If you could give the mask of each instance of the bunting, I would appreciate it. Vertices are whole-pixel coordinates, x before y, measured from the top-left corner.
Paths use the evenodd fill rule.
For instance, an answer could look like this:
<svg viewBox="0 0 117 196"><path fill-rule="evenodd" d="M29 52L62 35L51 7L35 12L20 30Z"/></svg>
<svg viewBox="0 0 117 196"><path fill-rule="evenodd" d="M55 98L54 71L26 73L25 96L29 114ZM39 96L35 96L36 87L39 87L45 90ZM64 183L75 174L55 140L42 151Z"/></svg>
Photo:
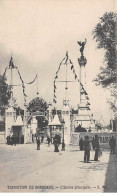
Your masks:
<svg viewBox="0 0 117 196"><path fill-rule="evenodd" d="M23 92L24 98L24 102L26 102L26 99L27 95L25 93L25 87L24 82L22 78L18 68L16 67L17 70L21 81L22 83Z"/></svg>
<svg viewBox="0 0 117 196"><path fill-rule="evenodd" d="M57 103L56 98L57 98L56 95L56 88L57 90L56 83L56 79L58 79L58 74L60 70L62 64L65 59L64 65L65 63L67 65L68 62L71 66L70 67L73 73L75 80L77 79L78 82L82 88L82 90L85 95L87 100L89 100L88 95L86 91L83 86L83 85L78 78L73 64L71 60L68 55L68 52L66 52L66 57L63 59L59 65L58 70L57 70L54 82L54 95L53 102L56 103Z"/></svg>
<svg viewBox="0 0 117 196"><path fill-rule="evenodd" d="M21 84L12 84L12 86L22 86L24 98L24 102L26 102L26 98L27 96L25 92L25 85L23 84L30 84L34 83L37 78L37 74L35 77L33 80L33 81L27 83L23 81L23 80L19 71L18 67L17 67L14 65L12 55L9 63L9 66L6 67L4 73L3 72L3 77L6 78L6 73L7 69L15 69L13 68L17 69L18 74L21 81Z"/></svg>
<svg viewBox="0 0 117 196"><path fill-rule="evenodd" d="M4 73L3 74L3 78L6 78L6 72L8 68L6 66Z"/></svg>
<svg viewBox="0 0 117 196"><path fill-rule="evenodd" d="M58 78L58 74L60 70L62 64L65 59L64 57L63 59L60 63L58 69L56 73L55 79L53 83L54 83L54 95L53 102L56 103L57 103L56 98L57 98L56 95L56 90L57 88L55 82L56 84L56 79Z"/></svg>
<svg viewBox="0 0 117 196"><path fill-rule="evenodd" d="M23 84L30 84L34 83L37 78L37 75L36 75L33 81L26 83L28 82L23 82ZM11 86L22 86L22 84L14 84Z"/></svg>

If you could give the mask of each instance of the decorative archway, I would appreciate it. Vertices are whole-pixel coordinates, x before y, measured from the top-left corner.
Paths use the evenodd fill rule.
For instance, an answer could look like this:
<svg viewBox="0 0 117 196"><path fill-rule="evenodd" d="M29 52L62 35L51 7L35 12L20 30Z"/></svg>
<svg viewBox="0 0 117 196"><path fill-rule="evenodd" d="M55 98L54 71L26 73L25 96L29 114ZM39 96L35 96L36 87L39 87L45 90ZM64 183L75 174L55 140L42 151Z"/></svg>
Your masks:
<svg viewBox="0 0 117 196"><path fill-rule="evenodd" d="M28 112L30 112L31 116L36 118L37 122L37 134L41 134L40 135L44 134L44 128L47 127L48 123L48 113L47 108L48 110L48 105L46 101L43 99L39 97L34 98L28 105L27 108Z"/></svg>

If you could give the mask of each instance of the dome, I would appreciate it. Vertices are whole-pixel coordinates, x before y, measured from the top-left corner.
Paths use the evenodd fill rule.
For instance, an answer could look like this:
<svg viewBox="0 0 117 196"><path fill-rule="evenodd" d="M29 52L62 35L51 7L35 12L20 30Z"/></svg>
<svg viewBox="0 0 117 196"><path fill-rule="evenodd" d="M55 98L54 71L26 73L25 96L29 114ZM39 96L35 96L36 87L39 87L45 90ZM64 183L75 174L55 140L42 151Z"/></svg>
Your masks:
<svg viewBox="0 0 117 196"><path fill-rule="evenodd" d="M41 98L39 97L34 98L31 102L30 101L27 108L30 112L34 112L38 111L43 112L47 110L48 106L47 102Z"/></svg>

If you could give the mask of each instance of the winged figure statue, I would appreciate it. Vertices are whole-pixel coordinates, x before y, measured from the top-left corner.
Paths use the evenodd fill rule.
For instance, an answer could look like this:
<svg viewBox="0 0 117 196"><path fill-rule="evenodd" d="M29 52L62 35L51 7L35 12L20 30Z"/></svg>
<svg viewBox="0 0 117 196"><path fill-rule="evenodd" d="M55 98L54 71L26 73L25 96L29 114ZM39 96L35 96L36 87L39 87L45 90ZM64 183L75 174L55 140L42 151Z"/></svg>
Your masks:
<svg viewBox="0 0 117 196"><path fill-rule="evenodd" d="M83 55L83 53L85 45L87 41L87 40L86 38L84 42L78 41L76 42L80 45L78 46L81 46L80 50L82 57Z"/></svg>

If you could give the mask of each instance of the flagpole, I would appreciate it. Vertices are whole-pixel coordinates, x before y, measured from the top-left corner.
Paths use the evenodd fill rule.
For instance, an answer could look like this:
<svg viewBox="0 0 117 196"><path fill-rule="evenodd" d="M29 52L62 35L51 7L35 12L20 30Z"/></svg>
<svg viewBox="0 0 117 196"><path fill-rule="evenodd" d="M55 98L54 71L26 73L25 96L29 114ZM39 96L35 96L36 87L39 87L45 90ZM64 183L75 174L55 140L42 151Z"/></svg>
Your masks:
<svg viewBox="0 0 117 196"><path fill-rule="evenodd" d="M12 67L10 68L11 70L11 83L10 81L11 89L11 98L13 101L13 76Z"/></svg>
<svg viewBox="0 0 117 196"><path fill-rule="evenodd" d="M38 73L37 76L37 97L39 95L38 86Z"/></svg>

